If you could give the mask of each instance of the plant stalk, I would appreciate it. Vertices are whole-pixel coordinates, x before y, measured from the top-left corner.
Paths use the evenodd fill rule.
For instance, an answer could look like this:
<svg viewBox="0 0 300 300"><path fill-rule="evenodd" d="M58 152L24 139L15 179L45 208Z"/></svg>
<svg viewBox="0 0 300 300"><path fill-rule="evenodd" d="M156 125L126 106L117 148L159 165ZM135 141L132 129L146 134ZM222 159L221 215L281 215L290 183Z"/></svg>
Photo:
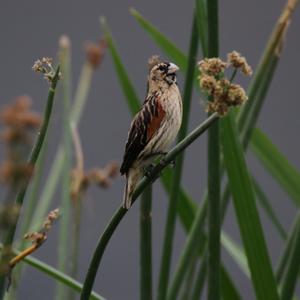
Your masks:
<svg viewBox="0 0 300 300"><path fill-rule="evenodd" d="M220 251L220 230L221 226L220 209L220 184L221 180L220 171L220 153L219 130L219 122L216 122L208 131L208 280L207 284L208 294L208 300L216 300L220 299ZM208 42L208 57L219 57L219 41L218 8L218 0L207 0Z"/></svg>
<svg viewBox="0 0 300 300"><path fill-rule="evenodd" d="M140 300L152 300L152 187L148 186L143 193L142 196L140 208Z"/></svg>
<svg viewBox="0 0 300 300"><path fill-rule="evenodd" d="M63 97L63 145L65 156L64 154L62 178L61 211L62 215L60 219L59 227L58 248L58 269L65 273L69 273L69 241L70 211L71 207L70 190L70 180L71 158L72 153L71 148L71 139L70 116L71 85L71 56L70 41L65 45L61 42L60 49L60 59L63 72L64 75L62 79ZM57 283L55 299L62 300L66 299L67 291L64 285Z"/></svg>
<svg viewBox="0 0 300 300"><path fill-rule="evenodd" d="M174 172L171 191L164 236L161 262L159 280L157 300L165 300L166 298L170 269L172 254L172 250L176 221L177 204L184 158L183 153L177 158ZM189 115L193 86L193 80L195 73L196 58L198 49L198 37L197 18L195 14L194 15L189 50L189 56L183 96L183 115L182 124L178 136L178 141L180 141L186 136L187 132Z"/></svg>

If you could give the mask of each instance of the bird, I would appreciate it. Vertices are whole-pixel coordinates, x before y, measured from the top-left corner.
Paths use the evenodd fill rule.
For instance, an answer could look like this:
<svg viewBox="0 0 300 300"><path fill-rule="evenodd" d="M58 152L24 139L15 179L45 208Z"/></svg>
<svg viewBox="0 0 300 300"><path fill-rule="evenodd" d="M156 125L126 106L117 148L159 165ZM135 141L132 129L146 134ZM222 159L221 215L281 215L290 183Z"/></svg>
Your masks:
<svg viewBox="0 0 300 300"><path fill-rule="evenodd" d="M177 82L176 73L180 68L175 64L167 61L160 60L158 56L154 56L149 59L149 73L148 77L146 97L141 108L132 120L129 131L122 163L120 170L121 175L125 175L126 181L124 190L122 207L128 210L132 204L132 196L136 186L139 181L143 176L147 167L150 166L154 159L165 154L175 139L181 126L182 118L182 101Z"/></svg>

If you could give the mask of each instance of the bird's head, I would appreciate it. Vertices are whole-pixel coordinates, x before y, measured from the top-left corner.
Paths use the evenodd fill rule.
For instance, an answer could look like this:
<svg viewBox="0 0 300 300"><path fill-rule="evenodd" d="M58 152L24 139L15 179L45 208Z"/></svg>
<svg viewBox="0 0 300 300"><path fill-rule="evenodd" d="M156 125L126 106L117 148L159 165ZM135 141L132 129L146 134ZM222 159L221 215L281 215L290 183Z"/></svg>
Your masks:
<svg viewBox="0 0 300 300"><path fill-rule="evenodd" d="M149 79L149 87L152 88L167 88L171 86L176 83L176 73L179 69L179 67L173 63L169 62L159 61L154 62L156 63L151 64L149 63L150 68Z"/></svg>

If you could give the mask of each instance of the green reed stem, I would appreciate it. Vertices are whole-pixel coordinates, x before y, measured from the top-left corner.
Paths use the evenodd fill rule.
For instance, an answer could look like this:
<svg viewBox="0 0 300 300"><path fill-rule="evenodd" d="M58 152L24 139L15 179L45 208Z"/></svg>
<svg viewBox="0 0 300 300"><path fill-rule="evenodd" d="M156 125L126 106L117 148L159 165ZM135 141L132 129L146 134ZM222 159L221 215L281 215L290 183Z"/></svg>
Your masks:
<svg viewBox="0 0 300 300"><path fill-rule="evenodd" d="M140 300L152 300L152 187L148 186L142 194L140 210Z"/></svg>
<svg viewBox="0 0 300 300"><path fill-rule="evenodd" d="M43 122L34 145L28 159L28 164L34 167L39 156L46 134L51 116L54 100L55 92L57 84L59 77L60 67L58 66L57 68L49 89L47 102L43 118ZM15 234L18 220L8 229L4 242L4 247L9 247L12 243L14 239ZM15 203L22 207L24 198L29 184L29 180L27 184L19 191L18 191L15 199ZM5 274L0 274L0 298L2 298L4 292L5 280ZM0 260L0 265L3 260L3 254Z"/></svg>
<svg viewBox="0 0 300 300"><path fill-rule="evenodd" d="M174 172L171 191L164 236L161 262L157 298L159 300L165 300L167 291L171 263L173 242L176 222L177 204L181 180L184 157L182 152L177 159ZM198 37L197 18L194 14L189 50L189 55L183 97L183 113L182 124L178 136L178 141L180 141L186 136L187 132L190 108L193 86L193 80L195 72L196 59L198 48Z"/></svg>
<svg viewBox="0 0 300 300"><path fill-rule="evenodd" d="M214 114L209 117L194 130L185 138L174 147L153 169L149 177L144 177L141 181L133 194L132 200L133 202L137 199L147 186L154 182L162 171L165 168L171 163L173 162L175 158L191 144L213 124L218 118L218 114ZM114 213L111 219L100 238L98 242L89 265L89 268L85 278L83 290L81 296L81 300L88 300L92 289L99 266L104 252L109 241L115 230L127 212L127 210L121 207Z"/></svg>
<svg viewBox="0 0 300 300"><path fill-rule="evenodd" d="M49 209L51 201L55 192L62 173L64 157L65 154L62 146L60 146L57 151L52 165L48 176L46 182L45 187L41 196L40 199L42 199L37 207L30 226L31 230L35 230L40 226L41 222ZM92 79L92 74L94 73L94 69L89 62L85 62L82 68L80 76L79 81L75 95L74 103L72 106L70 117L71 121L74 124L75 128L80 120L85 105L87 100L90 87Z"/></svg>
<svg viewBox="0 0 300 300"><path fill-rule="evenodd" d="M70 264L69 261L69 234L71 201L70 196L70 180L71 158L72 153L71 148L70 110L71 92L71 49L69 44L60 46L60 58L62 70L64 75L62 79L63 97L63 146L65 155L64 155L62 176L61 207L61 213L62 213L59 224L58 249L58 269L64 273L68 273ZM55 298L58 300L62 300L66 299L67 292L64 285L63 285L58 282L56 288Z"/></svg>
<svg viewBox="0 0 300 300"><path fill-rule="evenodd" d="M47 275L58 281L77 292L78 293L80 293L82 289L82 284L66 274L59 271L55 268L30 255L22 259L22 262L33 267L34 269L38 270ZM98 294L94 292L92 292L90 298L90 300L105 300L103 297ZM20 253L21 252L13 250L13 253L16 255ZM3 247L0 243L0 252L2 251Z"/></svg>
<svg viewBox="0 0 300 300"><path fill-rule="evenodd" d="M219 130L219 122L216 122L208 131L208 300L216 300L220 299L220 239L220 230L221 226L220 215L220 183L221 179L220 172L220 153ZM219 53L219 41L218 8L218 0L207 0L208 44L208 57L218 57Z"/></svg>

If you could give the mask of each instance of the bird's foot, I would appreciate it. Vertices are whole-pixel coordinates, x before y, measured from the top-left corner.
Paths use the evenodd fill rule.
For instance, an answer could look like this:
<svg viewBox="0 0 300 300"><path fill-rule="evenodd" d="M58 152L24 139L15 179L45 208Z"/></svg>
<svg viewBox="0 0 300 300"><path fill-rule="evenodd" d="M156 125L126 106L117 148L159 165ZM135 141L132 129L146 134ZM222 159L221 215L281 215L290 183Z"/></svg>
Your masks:
<svg viewBox="0 0 300 300"><path fill-rule="evenodd" d="M149 179L153 178L152 177L152 172L154 168L154 165L152 164L149 165L144 168L144 176L148 178Z"/></svg>
<svg viewBox="0 0 300 300"><path fill-rule="evenodd" d="M170 163L170 164L174 169L176 165L176 159L174 158Z"/></svg>

